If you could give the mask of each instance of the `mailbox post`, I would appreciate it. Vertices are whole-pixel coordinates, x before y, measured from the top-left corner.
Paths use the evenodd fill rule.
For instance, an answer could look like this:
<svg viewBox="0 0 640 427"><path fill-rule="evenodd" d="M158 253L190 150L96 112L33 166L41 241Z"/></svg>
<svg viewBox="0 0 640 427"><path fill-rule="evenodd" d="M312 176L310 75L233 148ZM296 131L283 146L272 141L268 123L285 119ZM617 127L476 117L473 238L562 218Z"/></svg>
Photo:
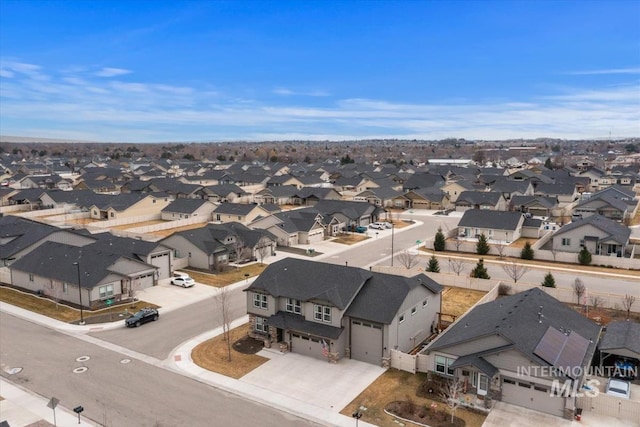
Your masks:
<svg viewBox="0 0 640 427"><path fill-rule="evenodd" d="M78 424L82 423L81 422L80 415L80 413L84 411L84 408L82 406L78 406L74 408L73 407L73 411L78 414Z"/></svg>

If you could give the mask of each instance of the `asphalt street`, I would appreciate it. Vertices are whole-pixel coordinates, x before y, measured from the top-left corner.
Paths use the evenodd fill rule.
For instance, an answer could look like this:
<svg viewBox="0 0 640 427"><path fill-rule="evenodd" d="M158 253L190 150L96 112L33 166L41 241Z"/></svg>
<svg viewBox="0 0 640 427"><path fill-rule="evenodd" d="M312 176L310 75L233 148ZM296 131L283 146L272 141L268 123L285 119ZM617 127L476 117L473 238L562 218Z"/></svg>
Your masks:
<svg viewBox="0 0 640 427"><path fill-rule="evenodd" d="M139 328L114 329L90 334L95 337L159 359L165 359L176 346L193 337L221 326L222 322L219 306L215 298L209 297L201 301L162 315L157 322L151 322ZM232 320L246 315L246 294L240 288L229 292L229 312Z"/></svg>
<svg viewBox="0 0 640 427"><path fill-rule="evenodd" d="M62 333L1 313L2 332L0 336L1 374L9 380L46 397L57 397L63 406L72 407L81 405L85 408L83 415L105 426L191 426L311 426L315 424L206 385L174 372L149 364ZM21 372L10 376L4 369L14 367L23 368Z"/></svg>

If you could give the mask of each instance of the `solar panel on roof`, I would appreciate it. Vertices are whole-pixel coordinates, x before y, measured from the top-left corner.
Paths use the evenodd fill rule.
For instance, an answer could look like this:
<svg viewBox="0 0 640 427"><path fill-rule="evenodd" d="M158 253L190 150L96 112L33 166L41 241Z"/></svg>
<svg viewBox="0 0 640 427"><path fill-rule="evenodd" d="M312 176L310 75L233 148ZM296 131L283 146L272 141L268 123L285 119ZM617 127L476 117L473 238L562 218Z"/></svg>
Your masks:
<svg viewBox="0 0 640 427"><path fill-rule="evenodd" d="M568 372L572 372L571 368L581 365L589 345L590 341L573 331L566 334L559 330L550 326L538 343L533 353L540 357L552 366L566 368Z"/></svg>

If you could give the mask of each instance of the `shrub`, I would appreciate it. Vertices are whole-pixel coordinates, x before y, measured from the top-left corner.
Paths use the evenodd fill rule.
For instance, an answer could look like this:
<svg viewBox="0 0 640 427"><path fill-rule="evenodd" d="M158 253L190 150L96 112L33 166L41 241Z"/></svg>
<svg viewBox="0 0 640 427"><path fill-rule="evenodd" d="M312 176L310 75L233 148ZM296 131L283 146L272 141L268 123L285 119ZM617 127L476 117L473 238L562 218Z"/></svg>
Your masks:
<svg viewBox="0 0 640 427"><path fill-rule="evenodd" d="M489 253L490 248L488 244L486 236L485 237L484 233L479 236L479 238L476 247L477 254L481 255L485 255Z"/></svg>
<svg viewBox="0 0 640 427"><path fill-rule="evenodd" d="M437 251L444 251L445 249L446 242L445 241L445 237L442 231L441 227L439 227L434 239L434 250Z"/></svg>
<svg viewBox="0 0 640 427"><path fill-rule="evenodd" d="M490 279L490 277L483 262L483 261L482 257L478 262L477 264L471 272L469 277L485 279Z"/></svg>
<svg viewBox="0 0 640 427"><path fill-rule="evenodd" d="M432 256L429 260L426 271L438 273L440 272L439 262L435 255L432 255Z"/></svg>
<svg viewBox="0 0 640 427"><path fill-rule="evenodd" d="M543 287L547 287L554 288L556 287L555 280L553 276L549 271L545 276L543 281L542 284Z"/></svg>
<svg viewBox="0 0 640 427"><path fill-rule="evenodd" d="M587 265L591 264L592 260L592 256L591 254L586 247L583 247L579 253L578 256L578 262L582 265Z"/></svg>
<svg viewBox="0 0 640 427"><path fill-rule="evenodd" d="M511 295L510 294L512 289L511 286L503 283L501 283L498 288L498 295L503 296Z"/></svg>
<svg viewBox="0 0 640 427"><path fill-rule="evenodd" d="M533 260L534 256L534 251L531 246L530 242L526 242L522 250L521 251L521 258L527 260Z"/></svg>

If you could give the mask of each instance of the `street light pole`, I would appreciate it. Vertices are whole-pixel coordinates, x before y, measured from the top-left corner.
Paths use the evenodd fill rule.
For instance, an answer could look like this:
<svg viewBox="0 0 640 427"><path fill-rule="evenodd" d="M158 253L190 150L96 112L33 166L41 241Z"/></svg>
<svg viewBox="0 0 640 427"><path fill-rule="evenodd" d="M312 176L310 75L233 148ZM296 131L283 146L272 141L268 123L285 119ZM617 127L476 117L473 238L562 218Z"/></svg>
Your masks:
<svg viewBox="0 0 640 427"><path fill-rule="evenodd" d="M84 325L85 323L83 315L83 305L82 301L81 282L80 267L79 262L74 262L73 265L75 265L77 270L77 280L79 292L80 314L81 318L79 323L80 325Z"/></svg>
<svg viewBox="0 0 640 427"><path fill-rule="evenodd" d="M394 249L394 224L392 221L391 226L392 231L391 240L391 267L393 267Z"/></svg>

